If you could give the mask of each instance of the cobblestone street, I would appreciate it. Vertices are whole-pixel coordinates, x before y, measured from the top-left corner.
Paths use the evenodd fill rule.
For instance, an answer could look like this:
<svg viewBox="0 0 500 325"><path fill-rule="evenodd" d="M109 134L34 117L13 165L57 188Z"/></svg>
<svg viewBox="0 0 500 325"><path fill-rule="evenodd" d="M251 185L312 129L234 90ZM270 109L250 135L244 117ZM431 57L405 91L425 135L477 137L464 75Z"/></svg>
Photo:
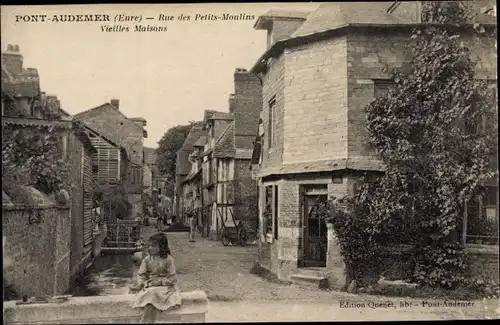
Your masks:
<svg viewBox="0 0 500 325"><path fill-rule="evenodd" d="M355 295L342 292L323 291L291 285L283 285L266 281L249 272L257 256L257 245L249 245L245 247L235 246L224 247L222 243L198 237L194 243L188 241L188 233L167 233L172 252L176 262L178 275L182 291L202 290L206 292L210 300L209 312L206 320L210 322L227 321L288 321L349 320L362 320L381 319L392 320L413 319L428 320L478 318L493 317L498 313L498 301L488 301L486 305L481 301L476 301L472 307L438 307L422 306L422 300L364 295ZM392 302L395 307L385 308L371 308L370 303ZM363 308L341 308L341 302L365 304ZM144 232L144 238L156 230L147 227ZM405 302L412 303L413 307L402 307L400 304Z"/></svg>
<svg viewBox="0 0 500 325"><path fill-rule="evenodd" d="M187 233L167 233L172 252L176 263L177 271L181 285L181 290L185 291L198 290L204 290L212 300L264 300L268 299L277 300L328 298L332 296L331 292L321 291L301 288L293 285L286 286L276 283L268 282L249 272L257 258L257 245L249 245L245 247L237 246L223 246L220 241L213 241L197 236L196 242L189 242ZM152 231L148 227L147 232Z"/></svg>

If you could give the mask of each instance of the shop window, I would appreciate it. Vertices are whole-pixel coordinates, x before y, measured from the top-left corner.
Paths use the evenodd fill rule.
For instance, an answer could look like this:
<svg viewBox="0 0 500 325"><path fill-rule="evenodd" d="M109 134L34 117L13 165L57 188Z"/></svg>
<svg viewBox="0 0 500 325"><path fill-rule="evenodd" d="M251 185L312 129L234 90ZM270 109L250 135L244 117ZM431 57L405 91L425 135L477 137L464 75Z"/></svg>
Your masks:
<svg viewBox="0 0 500 325"><path fill-rule="evenodd" d="M278 192L279 194L278 186L275 185L265 186L265 204L263 216L263 228L264 232L263 234L267 241L271 242L278 239L278 217L279 213L278 208Z"/></svg>

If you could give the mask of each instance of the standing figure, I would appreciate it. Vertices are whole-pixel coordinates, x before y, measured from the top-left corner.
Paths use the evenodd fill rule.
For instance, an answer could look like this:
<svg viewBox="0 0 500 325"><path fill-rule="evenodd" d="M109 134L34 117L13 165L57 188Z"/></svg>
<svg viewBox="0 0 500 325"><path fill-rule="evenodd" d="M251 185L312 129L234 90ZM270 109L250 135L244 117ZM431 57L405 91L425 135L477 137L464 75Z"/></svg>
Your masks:
<svg viewBox="0 0 500 325"><path fill-rule="evenodd" d="M150 237L148 244L149 254L143 260L137 273L139 290L141 289L132 305L133 308L145 308L141 319L141 323L149 323L154 322L158 313L181 306L181 299L176 277L176 272L174 260L171 255L166 234L164 233L157 233Z"/></svg>
<svg viewBox="0 0 500 325"><path fill-rule="evenodd" d="M191 242L195 242L195 237L196 219L196 214L195 209L191 209L189 213L188 218L190 232L189 233L189 241Z"/></svg>

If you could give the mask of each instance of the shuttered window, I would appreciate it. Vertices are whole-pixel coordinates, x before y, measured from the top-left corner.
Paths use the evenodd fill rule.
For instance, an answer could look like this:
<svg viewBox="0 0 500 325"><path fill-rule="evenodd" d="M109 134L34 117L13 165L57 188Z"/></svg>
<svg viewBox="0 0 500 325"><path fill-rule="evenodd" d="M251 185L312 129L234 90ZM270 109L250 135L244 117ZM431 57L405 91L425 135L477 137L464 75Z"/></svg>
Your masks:
<svg viewBox="0 0 500 325"><path fill-rule="evenodd" d="M83 195L83 208L84 212L83 219L83 241L85 246L92 243L93 238L93 229L94 227L92 218L93 198L92 170L91 164L91 160L88 154L84 154L83 177L83 186L84 190Z"/></svg>
<svg viewBox="0 0 500 325"><path fill-rule="evenodd" d="M96 157L97 163L98 181L100 184L115 183L119 180L119 165L120 159L119 150L115 148L99 148Z"/></svg>

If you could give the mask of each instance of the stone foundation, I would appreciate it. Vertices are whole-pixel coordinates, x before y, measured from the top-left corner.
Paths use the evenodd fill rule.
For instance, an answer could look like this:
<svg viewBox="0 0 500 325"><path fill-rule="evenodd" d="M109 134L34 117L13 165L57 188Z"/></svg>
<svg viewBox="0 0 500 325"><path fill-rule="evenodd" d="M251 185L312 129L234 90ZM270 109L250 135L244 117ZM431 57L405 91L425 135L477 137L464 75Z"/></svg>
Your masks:
<svg viewBox="0 0 500 325"><path fill-rule="evenodd" d="M127 295L104 296L86 297L70 297L67 301L60 303L30 304L22 305L16 305L16 302L12 301L4 303L4 313L3 324L92 324L115 323L138 323L142 314L142 308L134 309L129 306L136 295ZM160 323L193 322L205 322L208 309L208 299L205 293L201 291L181 293L182 305L180 309L167 312L163 312L158 315L156 322Z"/></svg>

